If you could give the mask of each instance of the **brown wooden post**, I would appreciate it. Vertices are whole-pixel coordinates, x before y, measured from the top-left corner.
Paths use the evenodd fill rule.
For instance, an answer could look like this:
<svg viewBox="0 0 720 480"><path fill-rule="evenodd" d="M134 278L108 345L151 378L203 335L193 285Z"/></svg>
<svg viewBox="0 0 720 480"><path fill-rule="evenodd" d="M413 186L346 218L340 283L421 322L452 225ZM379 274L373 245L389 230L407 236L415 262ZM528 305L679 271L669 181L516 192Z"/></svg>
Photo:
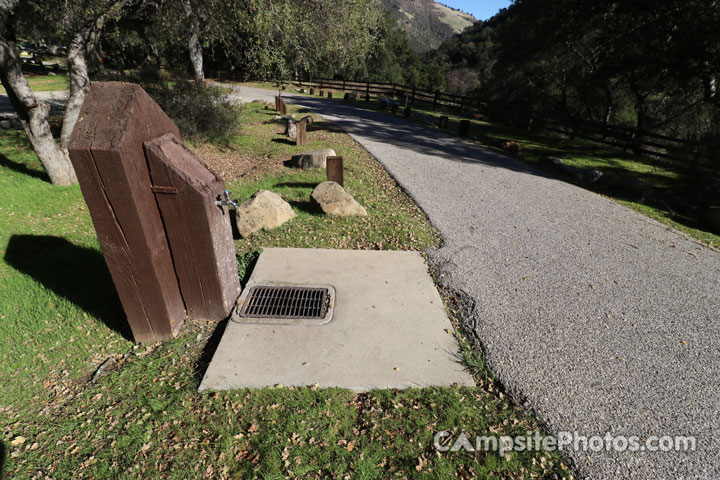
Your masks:
<svg viewBox="0 0 720 480"><path fill-rule="evenodd" d="M144 143L154 192L164 225L182 295L188 315L192 318L213 321L219 321L228 317L240 293L240 287L229 213L227 206L218 206L215 201L224 200L224 182L213 172L172 133Z"/></svg>
<svg viewBox="0 0 720 480"><path fill-rule="evenodd" d="M328 156L327 159L327 177L328 181L334 181L344 187L344 180L343 157L339 156Z"/></svg>
<svg viewBox="0 0 720 480"><path fill-rule="evenodd" d="M366 93L365 100L368 101L370 101L370 85L369 81L367 82Z"/></svg>
<svg viewBox="0 0 720 480"><path fill-rule="evenodd" d="M286 105L280 96L276 96L276 110L282 115L286 115L287 113Z"/></svg>
<svg viewBox="0 0 720 480"><path fill-rule="evenodd" d="M395 98L396 94L396 88L395 84L392 84L392 97Z"/></svg>
<svg viewBox="0 0 720 480"><path fill-rule="evenodd" d="M333 93L332 91L328 91L327 94L327 98L332 99L333 97Z"/></svg>
<svg viewBox="0 0 720 480"><path fill-rule="evenodd" d="M409 106L405 108L404 114L405 118L409 118L411 115L411 106L410 108Z"/></svg>
<svg viewBox="0 0 720 480"><path fill-rule="evenodd" d="M461 120L459 127L459 135L463 137L465 137L469 136L470 132L471 122L468 120Z"/></svg>
<svg viewBox="0 0 720 480"><path fill-rule="evenodd" d="M447 129L448 127L448 120L449 120L447 116L441 116L439 119L439 128L442 129Z"/></svg>
<svg viewBox="0 0 720 480"><path fill-rule="evenodd" d="M147 163L143 149L143 143L169 133L180 136L178 128L139 85L116 82L95 82L88 90L69 145L69 152L108 267L136 341L141 342L152 342L170 338L176 334L185 316L185 310L159 210L151 186Z"/></svg>
<svg viewBox="0 0 720 480"><path fill-rule="evenodd" d="M344 77L343 79L343 91L347 90L346 89L346 81Z"/></svg>
<svg viewBox="0 0 720 480"><path fill-rule="evenodd" d="M461 97L460 111L461 115L464 111L465 107L465 101L466 97L464 96Z"/></svg>
<svg viewBox="0 0 720 480"><path fill-rule="evenodd" d="M398 114L399 110L399 104L395 103L392 106L392 114L394 115Z"/></svg>
<svg viewBox="0 0 720 480"><path fill-rule="evenodd" d="M415 100L416 91L416 87L414 86L413 86L411 102L411 104L414 104Z"/></svg>
<svg viewBox="0 0 720 480"><path fill-rule="evenodd" d="M433 111L435 111L437 107L438 103L439 95L440 94L439 90L436 90L433 102Z"/></svg>
<svg viewBox="0 0 720 480"><path fill-rule="evenodd" d="M314 95L315 91L314 87L310 87L309 92L310 95Z"/></svg>
<svg viewBox="0 0 720 480"><path fill-rule="evenodd" d="M298 122L296 125L297 128L296 133L296 138L295 138L297 146L303 146L307 144L307 122Z"/></svg>

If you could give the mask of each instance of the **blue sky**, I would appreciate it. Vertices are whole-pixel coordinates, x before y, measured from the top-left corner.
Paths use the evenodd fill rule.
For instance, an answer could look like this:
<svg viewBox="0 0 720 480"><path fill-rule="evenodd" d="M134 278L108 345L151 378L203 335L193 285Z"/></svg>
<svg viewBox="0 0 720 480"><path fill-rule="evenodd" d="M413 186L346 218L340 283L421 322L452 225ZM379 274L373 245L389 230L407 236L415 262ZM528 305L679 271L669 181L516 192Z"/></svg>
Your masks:
<svg viewBox="0 0 720 480"><path fill-rule="evenodd" d="M512 1L508 0L438 0L442 3L469 13L473 15L480 20L485 20L493 16L497 11L510 5Z"/></svg>

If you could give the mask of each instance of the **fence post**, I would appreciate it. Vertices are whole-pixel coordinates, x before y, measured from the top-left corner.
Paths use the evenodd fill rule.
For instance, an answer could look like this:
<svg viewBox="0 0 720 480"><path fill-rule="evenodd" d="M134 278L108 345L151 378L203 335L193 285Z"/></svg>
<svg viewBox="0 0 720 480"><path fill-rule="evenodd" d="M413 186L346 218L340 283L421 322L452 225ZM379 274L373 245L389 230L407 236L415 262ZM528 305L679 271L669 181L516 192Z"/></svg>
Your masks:
<svg viewBox="0 0 720 480"><path fill-rule="evenodd" d="M433 102L433 110L434 112L437 108L437 106L439 98L439 94L440 94L439 90L436 90Z"/></svg>
<svg viewBox="0 0 720 480"><path fill-rule="evenodd" d="M365 96L366 101L370 101L370 83L368 80L366 90L366 98Z"/></svg>
<svg viewBox="0 0 720 480"><path fill-rule="evenodd" d="M343 79L343 91L347 90L346 89L346 81L344 77Z"/></svg>
<svg viewBox="0 0 720 480"><path fill-rule="evenodd" d="M411 104L413 104L414 106L416 90L416 86L413 86L412 95Z"/></svg>
<svg viewBox="0 0 720 480"><path fill-rule="evenodd" d="M462 96L461 99L460 108L460 112L461 114L464 113L465 105L465 96Z"/></svg>

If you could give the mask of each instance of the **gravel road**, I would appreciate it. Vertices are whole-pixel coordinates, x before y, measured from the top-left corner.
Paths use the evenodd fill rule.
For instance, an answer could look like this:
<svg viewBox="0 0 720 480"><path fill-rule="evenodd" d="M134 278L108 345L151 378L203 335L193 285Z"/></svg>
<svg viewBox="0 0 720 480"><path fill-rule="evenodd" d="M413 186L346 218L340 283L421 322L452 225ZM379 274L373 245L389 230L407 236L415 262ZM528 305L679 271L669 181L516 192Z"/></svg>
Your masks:
<svg viewBox="0 0 720 480"><path fill-rule="evenodd" d="M508 390L534 412L552 433L575 432L582 436L635 436L652 441L652 436L695 436L696 452L633 452L566 450L581 477L597 479L632 478L720 478L720 253L680 233L601 196L559 180L519 162L441 132L387 115L317 98L285 95L287 101L305 106L336 123L375 156L416 201L442 235L442 246L428 254L448 285L467 293L475 302L476 331L486 351L489 365ZM250 101L256 93L267 99L273 92L244 88L241 95ZM622 439L614 442L621 449Z"/></svg>

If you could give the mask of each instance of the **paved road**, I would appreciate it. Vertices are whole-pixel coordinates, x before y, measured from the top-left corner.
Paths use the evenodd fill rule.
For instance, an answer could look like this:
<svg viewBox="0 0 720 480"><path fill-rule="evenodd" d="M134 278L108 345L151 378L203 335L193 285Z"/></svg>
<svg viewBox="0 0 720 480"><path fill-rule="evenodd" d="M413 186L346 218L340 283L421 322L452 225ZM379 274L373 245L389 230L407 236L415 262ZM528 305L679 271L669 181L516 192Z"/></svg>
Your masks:
<svg viewBox="0 0 720 480"><path fill-rule="evenodd" d="M45 92L36 92L35 94L36 98L50 102L53 113L63 113L67 100L68 92L66 91L47 91ZM0 94L0 117L7 118L12 118L16 116L13 108L7 95L5 94Z"/></svg>
<svg viewBox="0 0 720 480"><path fill-rule="evenodd" d="M551 177L516 160L490 152L452 136L390 116L316 98L286 96L288 101L308 107L340 126L375 156L423 209L444 239L441 248L428 252L432 263L443 273L448 284L474 298L476 331L486 350L489 365L511 393L525 402L553 433L571 431L587 437L606 434L647 437L696 436L696 452L619 452L569 451L580 475L590 478L720 478L720 254L679 233L603 197ZM239 93L248 101L257 93L265 98L273 92L245 89Z"/></svg>

